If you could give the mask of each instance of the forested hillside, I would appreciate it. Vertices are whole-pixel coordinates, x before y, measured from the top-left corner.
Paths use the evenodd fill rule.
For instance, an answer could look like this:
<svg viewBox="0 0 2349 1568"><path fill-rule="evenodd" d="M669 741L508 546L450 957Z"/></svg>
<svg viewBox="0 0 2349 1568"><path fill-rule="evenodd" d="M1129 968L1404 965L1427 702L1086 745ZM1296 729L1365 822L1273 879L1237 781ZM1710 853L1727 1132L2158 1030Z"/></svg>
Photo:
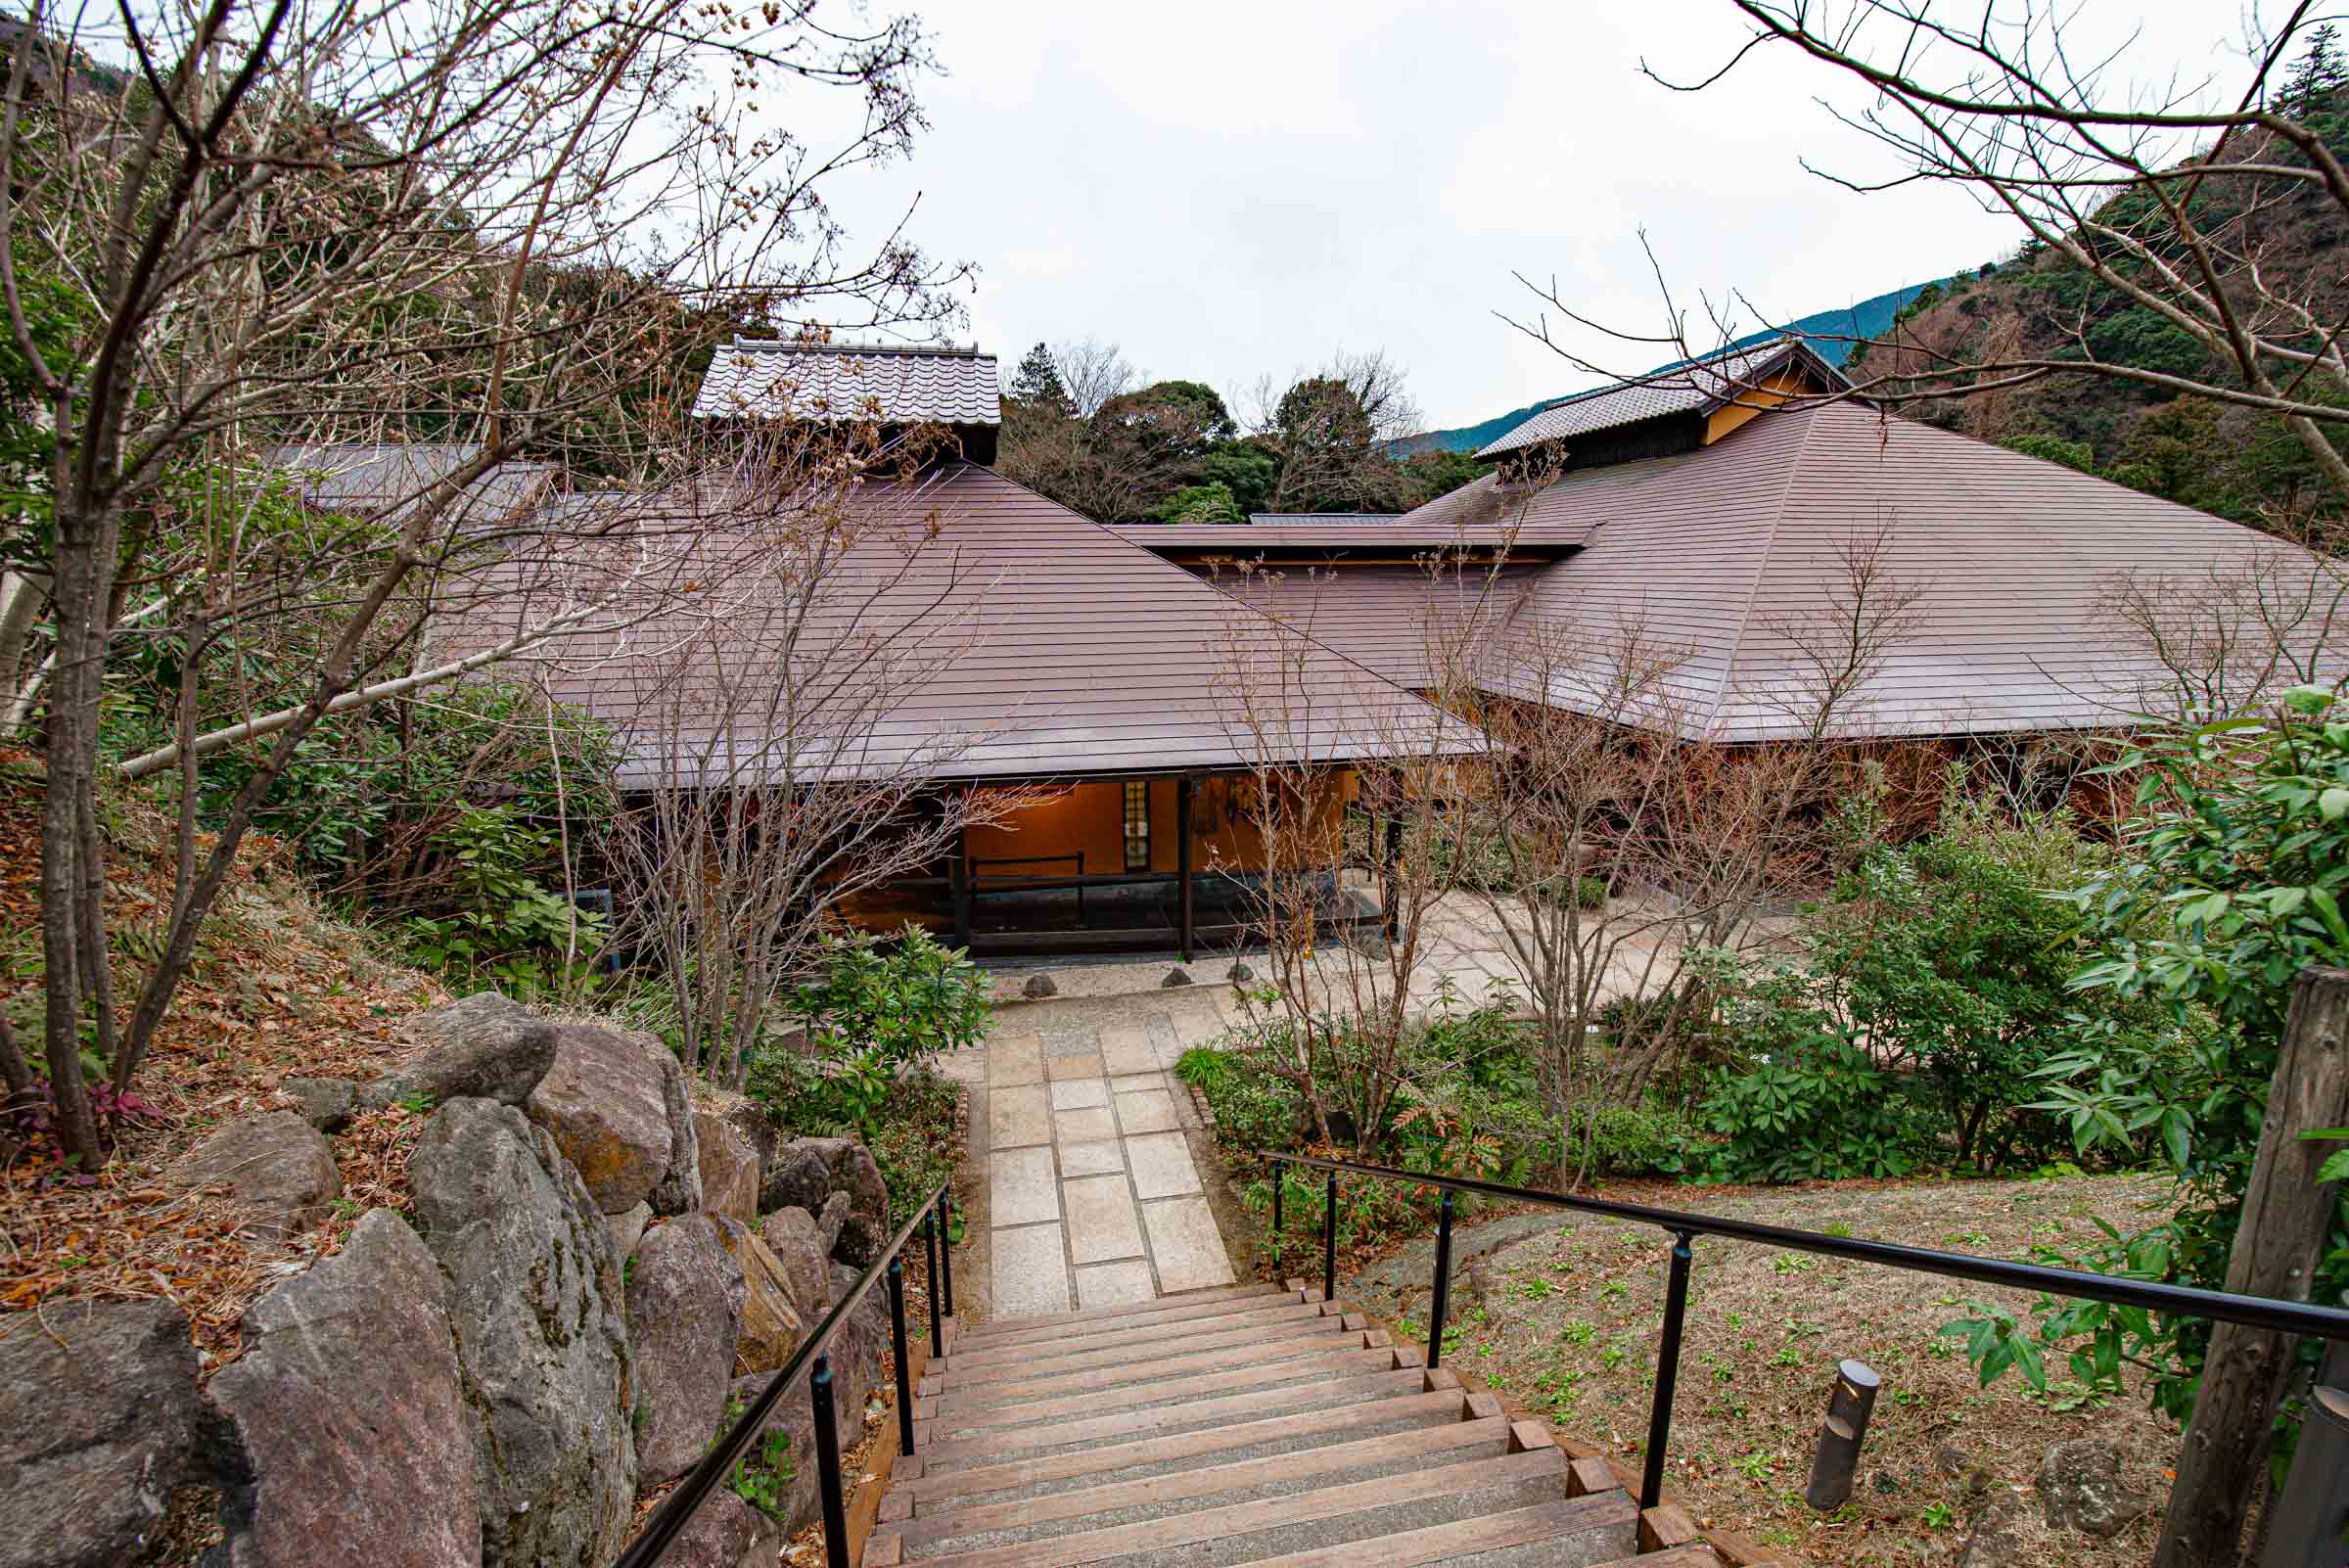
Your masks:
<svg viewBox="0 0 2349 1568"><path fill-rule="evenodd" d="M1904 413L2023 450L2217 514L2297 534L2337 520L2343 504L2308 449L2277 416L2160 385L2088 374L2054 375L2022 387L1905 404ZM1848 362L1861 376L1924 376L1954 365L2090 359L2220 388L2240 387L2239 373L2200 340L2047 247L2030 245L1920 293L1900 311L1887 335ZM2297 321L2334 320L2349 301L2343 259L2349 215L2319 184L2255 178L2205 179L2178 186L2194 226L2257 258L2258 283L2244 277L2237 306L2261 331L2291 333L2291 322L2272 319L2283 301ZM2285 100L2335 154L2349 151L2349 100L2337 47L2326 31L2294 68ZM2095 223L2175 251L2174 226L2145 189L2136 187L2098 208ZM2302 154L2271 132L2255 128L2207 154L2215 165L2307 165ZM2326 405L2339 401L2324 378L2311 376L2295 392Z"/></svg>

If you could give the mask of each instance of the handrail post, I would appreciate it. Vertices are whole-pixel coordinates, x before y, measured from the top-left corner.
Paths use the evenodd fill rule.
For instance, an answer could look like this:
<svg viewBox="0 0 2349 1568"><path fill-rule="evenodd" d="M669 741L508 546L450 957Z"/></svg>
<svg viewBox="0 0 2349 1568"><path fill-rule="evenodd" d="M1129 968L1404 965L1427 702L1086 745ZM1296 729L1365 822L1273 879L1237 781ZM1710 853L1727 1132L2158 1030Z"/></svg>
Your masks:
<svg viewBox="0 0 2349 1568"><path fill-rule="evenodd" d="M810 1372L809 1387L827 1564L829 1568L850 1568L849 1543L842 1481L833 1376L827 1354L819 1353Z"/></svg>
<svg viewBox="0 0 2349 1568"><path fill-rule="evenodd" d="M1451 1189L1446 1189L1442 1196L1432 1296L1431 1319L1425 1364L1431 1369L1439 1366L1448 1311L1454 1197Z"/></svg>
<svg viewBox="0 0 2349 1568"><path fill-rule="evenodd" d="M938 1311L948 1316L954 1314L951 1274L951 1188L950 1181L941 1187L938 1210L940 1234L940 1268L936 1282Z"/></svg>
<svg viewBox="0 0 2349 1568"><path fill-rule="evenodd" d="M1283 1197L1285 1186L1286 1165L1276 1160L1272 1167L1271 1231L1277 1242L1283 1228Z"/></svg>
<svg viewBox="0 0 2349 1568"><path fill-rule="evenodd" d="M901 1256L892 1255L888 1269L893 1344L897 1381L898 1429L901 1454L910 1456L914 1452L913 1411L913 1393L905 1320L905 1296Z"/></svg>
<svg viewBox="0 0 2349 1568"><path fill-rule="evenodd" d="M1639 1503L1643 1510L1660 1504L1678 1367L1681 1344L1692 1250L1692 1232L1677 1230L1671 1256L1665 1314Z"/></svg>
<svg viewBox="0 0 2349 1568"><path fill-rule="evenodd" d="M943 1358L944 1353L943 1338L943 1315L940 1310L936 1284L939 1275L940 1243L943 1238L934 1206L924 1221L924 1232L930 1277L933 1287L929 1319L932 1358Z"/></svg>
<svg viewBox="0 0 2349 1568"><path fill-rule="evenodd" d="M1324 1301L1335 1301L1336 1246L1336 1214L1338 1183L1337 1174L1333 1171L1327 1174L1325 1187L1324 1240Z"/></svg>

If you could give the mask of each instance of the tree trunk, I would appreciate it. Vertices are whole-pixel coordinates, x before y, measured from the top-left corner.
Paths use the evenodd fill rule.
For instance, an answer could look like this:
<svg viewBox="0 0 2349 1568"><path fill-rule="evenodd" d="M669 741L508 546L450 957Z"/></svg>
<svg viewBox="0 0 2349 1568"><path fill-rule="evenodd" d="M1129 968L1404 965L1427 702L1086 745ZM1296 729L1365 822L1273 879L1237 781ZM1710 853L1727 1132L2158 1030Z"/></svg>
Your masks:
<svg viewBox="0 0 2349 1568"><path fill-rule="evenodd" d="M2229 1291L2298 1301L2305 1300L2337 1207L2334 1185L2316 1181L2316 1171L2335 1145L2300 1136L2309 1130L2349 1125L2349 970L2309 968L2297 981L2225 1282ZM2291 1337L2222 1323L2211 1337L2153 1568L2226 1568L2234 1563L2244 1517L2266 1469L2273 1421L2297 1343Z"/></svg>
<svg viewBox="0 0 2349 1568"><path fill-rule="evenodd" d="M85 849L81 801L95 783L95 695L105 638L95 620L105 595L99 577L101 553L86 520L74 520L61 508L57 517L55 670L47 711L40 877L44 961L44 1046L62 1149L88 1172L101 1157L99 1134L83 1080L80 1030L85 992L82 899L89 877L80 862Z"/></svg>

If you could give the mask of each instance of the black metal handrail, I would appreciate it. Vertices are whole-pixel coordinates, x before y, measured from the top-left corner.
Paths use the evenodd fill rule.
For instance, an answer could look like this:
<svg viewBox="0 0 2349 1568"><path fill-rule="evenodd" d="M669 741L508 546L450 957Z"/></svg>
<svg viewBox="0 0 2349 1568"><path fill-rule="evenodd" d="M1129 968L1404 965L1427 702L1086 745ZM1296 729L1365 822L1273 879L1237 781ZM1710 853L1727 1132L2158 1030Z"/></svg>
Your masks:
<svg viewBox="0 0 2349 1568"><path fill-rule="evenodd" d="M2285 1334L2306 1334L2349 1343L2349 1312L2340 1309L1815 1232L1722 1217L1529 1189L1472 1178L1411 1172L1390 1167L1260 1149L1260 1158L1325 1171L1323 1230L1324 1297L1336 1299L1336 1186L1340 1172L1443 1189L1426 1362L1439 1366L1449 1293L1454 1193L1461 1192L1580 1212L1662 1227L1672 1234L1665 1311L1639 1504L1653 1508L1660 1500L1695 1235L1709 1235L1920 1272L2231 1323ZM1274 1172L1271 1229L1281 1233L1283 1180Z"/></svg>
<svg viewBox="0 0 2349 1568"><path fill-rule="evenodd" d="M943 1318L952 1313L950 1239L951 1181L942 1181L887 1242L853 1286L844 1293L749 1407L668 1498L615 1564L615 1568L649 1568L659 1561L708 1497L722 1486L786 1391L811 1365L808 1382L828 1568L849 1568L849 1547L832 1372L825 1347L844 1319L885 1274L889 1280L900 1450L913 1454L912 1390L905 1322L901 1252L917 1225L924 1230L933 1288L929 1326L933 1357L944 1355Z"/></svg>

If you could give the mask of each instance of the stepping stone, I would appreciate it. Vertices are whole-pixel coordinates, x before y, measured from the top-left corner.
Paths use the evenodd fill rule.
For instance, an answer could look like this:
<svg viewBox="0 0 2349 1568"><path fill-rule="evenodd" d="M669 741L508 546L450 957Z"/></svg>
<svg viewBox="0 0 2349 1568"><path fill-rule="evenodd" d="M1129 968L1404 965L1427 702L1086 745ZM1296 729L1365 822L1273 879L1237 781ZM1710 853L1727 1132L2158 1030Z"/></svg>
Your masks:
<svg viewBox="0 0 2349 1568"><path fill-rule="evenodd" d="M1061 1225L1050 1223L992 1231L990 1241L992 1251L990 1306L995 1318L1055 1314L1072 1310L1069 1276L1065 1261Z"/></svg>
<svg viewBox="0 0 2349 1568"><path fill-rule="evenodd" d="M1127 1180L1121 1174L1064 1181L1062 1197L1066 1213L1070 1255L1078 1265L1140 1258L1144 1251L1141 1229Z"/></svg>
<svg viewBox="0 0 2349 1568"><path fill-rule="evenodd" d="M1232 1283L1235 1277L1206 1198L1190 1197L1146 1204L1143 1213L1162 1291L1173 1292Z"/></svg>

